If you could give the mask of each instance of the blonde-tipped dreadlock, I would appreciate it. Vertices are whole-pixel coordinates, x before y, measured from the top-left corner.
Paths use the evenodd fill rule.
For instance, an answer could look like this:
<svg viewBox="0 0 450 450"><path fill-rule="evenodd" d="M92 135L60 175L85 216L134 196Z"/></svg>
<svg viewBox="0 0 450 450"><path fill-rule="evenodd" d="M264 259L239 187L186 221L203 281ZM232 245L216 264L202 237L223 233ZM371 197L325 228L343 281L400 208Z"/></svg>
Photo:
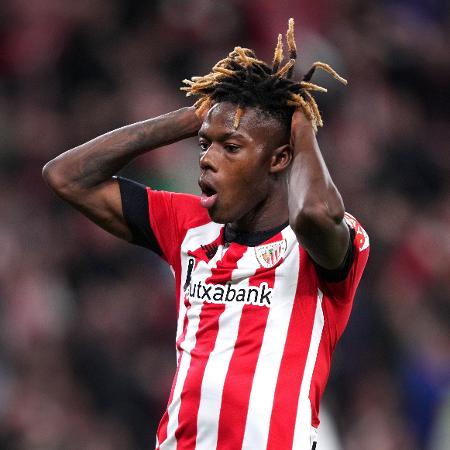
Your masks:
<svg viewBox="0 0 450 450"><path fill-rule="evenodd" d="M186 91L186 96L198 96L195 106L200 116L215 103L227 101L237 105L234 123L234 128L238 127L246 106L255 107L277 118L288 127L294 110L300 108L312 123L315 130L324 124L317 104L311 93L314 91L327 92L325 88L315 84L310 81L316 69L321 69L327 72L340 82L347 85L347 81L338 74L327 64L320 62L315 62L300 82L292 80L293 73L297 57L297 52L294 33L294 20L290 18L286 38L289 55L289 59L283 66L283 45L282 34L279 35L271 68L265 63L257 58L252 50L238 46L225 58L216 63L209 74L202 76L195 76L188 80L182 80L187 85L180 89Z"/></svg>
<svg viewBox="0 0 450 450"><path fill-rule="evenodd" d="M272 73L276 73L278 70L281 63L283 59L283 49L282 34L278 34L278 40L274 55L273 62Z"/></svg>

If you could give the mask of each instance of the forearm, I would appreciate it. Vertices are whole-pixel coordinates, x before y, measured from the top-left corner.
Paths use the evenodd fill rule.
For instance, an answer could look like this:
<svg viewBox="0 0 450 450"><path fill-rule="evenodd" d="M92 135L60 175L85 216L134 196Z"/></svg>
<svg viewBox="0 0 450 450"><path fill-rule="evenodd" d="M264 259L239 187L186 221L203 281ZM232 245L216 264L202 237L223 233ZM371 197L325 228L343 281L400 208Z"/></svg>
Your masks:
<svg viewBox="0 0 450 450"><path fill-rule="evenodd" d="M132 160L136 157L151 150L180 140L195 135L200 127L200 121L195 114L195 110L191 107L182 109L151 119L125 126L107 133L65 152L46 164L43 170L43 175L47 182L57 191L76 189L80 190L93 188L108 180Z"/></svg>
<svg viewBox="0 0 450 450"><path fill-rule="evenodd" d="M335 223L341 222L344 214L344 206L340 195L332 180L327 167L321 153L312 127L304 125L293 130L293 160L289 178L289 208L291 220L294 220L303 213L323 215L331 221Z"/></svg>
<svg viewBox="0 0 450 450"><path fill-rule="evenodd" d="M302 245L319 265L328 269L333 269L338 267L344 258L348 245L349 232L343 221L345 211L341 196L333 182L319 148L312 126L307 122L303 122L292 129L291 145L293 149L293 161L289 177L289 189L288 194L290 223Z"/></svg>

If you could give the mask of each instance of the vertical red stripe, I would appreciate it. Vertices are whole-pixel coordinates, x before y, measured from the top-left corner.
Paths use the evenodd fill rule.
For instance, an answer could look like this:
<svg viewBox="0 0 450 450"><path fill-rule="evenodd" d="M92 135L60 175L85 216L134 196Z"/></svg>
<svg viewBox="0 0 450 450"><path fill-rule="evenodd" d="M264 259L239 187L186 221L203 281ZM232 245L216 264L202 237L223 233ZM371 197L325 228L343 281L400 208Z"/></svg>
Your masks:
<svg viewBox="0 0 450 450"><path fill-rule="evenodd" d="M221 409L219 418L218 439L216 450L238 449L242 447L251 389L269 312L269 308L253 305L244 305L242 312L235 348L231 358L223 389ZM270 288L273 288L275 280L275 269L259 268L249 280L249 286L259 286L262 282L266 282ZM280 233L271 238L268 242L280 240L282 237Z"/></svg>
<svg viewBox="0 0 450 450"><path fill-rule="evenodd" d="M267 450L276 450L292 448L299 395L311 338L317 302L317 290L311 280L315 279L313 266L303 249L300 249L300 262L299 279L284 350L277 381L269 431Z"/></svg>
<svg viewBox="0 0 450 450"><path fill-rule="evenodd" d="M204 303L200 315L199 327L196 336L196 344L191 353L191 361L181 395L181 404L178 419L178 427L175 434L178 443L177 450L195 449L197 429L197 419L201 393L201 386L206 366L211 352L214 348L219 328L219 319L226 305ZM218 261L216 268L212 268L211 275L205 283L224 284L230 280L233 270L237 267L237 263L247 248L239 245L232 245L225 254L223 260Z"/></svg>

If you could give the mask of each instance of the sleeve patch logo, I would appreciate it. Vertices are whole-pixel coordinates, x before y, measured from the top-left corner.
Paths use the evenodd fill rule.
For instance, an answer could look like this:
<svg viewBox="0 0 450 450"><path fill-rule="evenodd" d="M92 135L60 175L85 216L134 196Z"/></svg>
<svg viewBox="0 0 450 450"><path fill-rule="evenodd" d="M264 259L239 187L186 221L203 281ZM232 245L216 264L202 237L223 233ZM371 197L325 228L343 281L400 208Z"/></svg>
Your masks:
<svg viewBox="0 0 450 450"><path fill-rule="evenodd" d="M344 217L348 225L355 230L355 235L356 233L355 239L356 243L359 247L359 250L362 251L369 247L369 238L366 232L355 218L350 214L346 212Z"/></svg>
<svg viewBox="0 0 450 450"><path fill-rule="evenodd" d="M271 268L278 264L284 255L287 248L287 244L286 239L282 239L284 240L274 242L267 244L255 247L255 251L256 257L261 267L267 268Z"/></svg>

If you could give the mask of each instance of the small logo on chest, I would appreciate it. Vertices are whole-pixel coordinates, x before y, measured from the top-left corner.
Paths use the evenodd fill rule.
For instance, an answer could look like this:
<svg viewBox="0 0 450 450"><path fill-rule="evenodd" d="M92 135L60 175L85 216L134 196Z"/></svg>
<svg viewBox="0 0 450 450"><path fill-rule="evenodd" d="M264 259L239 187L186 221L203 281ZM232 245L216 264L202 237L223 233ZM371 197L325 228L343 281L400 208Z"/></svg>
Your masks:
<svg viewBox="0 0 450 450"><path fill-rule="evenodd" d="M210 243L212 244L201 245L201 247L205 253L207 258L210 260L214 257L217 252L218 248L218 247L217 243Z"/></svg>
<svg viewBox="0 0 450 450"><path fill-rule="evenodd" d="M256 257L261 267L268 268L274 267L281 259L284 255L287 249L287 245L286 238L282 240L278 241L255 247L255 251Z"/></svg>

